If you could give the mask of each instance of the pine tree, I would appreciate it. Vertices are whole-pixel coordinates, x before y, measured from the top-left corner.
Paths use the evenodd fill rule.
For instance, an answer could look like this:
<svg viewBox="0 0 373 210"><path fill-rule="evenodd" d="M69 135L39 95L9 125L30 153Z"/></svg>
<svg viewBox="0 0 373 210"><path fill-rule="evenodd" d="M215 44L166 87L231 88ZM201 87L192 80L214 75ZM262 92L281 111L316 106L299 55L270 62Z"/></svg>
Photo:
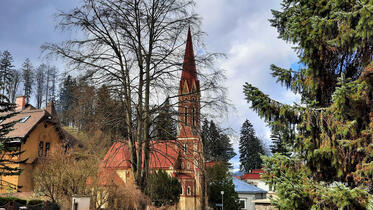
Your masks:
<svg viewBox="0 0 373 210"><path fill-rule="evenodd" d="M340 1L336 0L318 1L284 0L281 11L273 11L272 26L276 27L279 33L279 37L296 45L299 60L303 67L297 70L285 69L272 65L272 75L285 87L301 95L303 106L282 104L272 99L255 87L249 84L245 84L244 91L247 99L251 106L269 125L275 131L279 131L291 137L290 128L294 128L295 132L292 138L288 138L286 144L290 146L292 155L288 157L281 155L277 155L264 161L266 172L264 176L270 182L275 185L279 199L275 200L275 204L281 209L315 209L319 208L332 209L366 209L373 193L373 162L371 154L373 113L372 108L372 69L371 60L373 53L373 42L372 38L373 26L371 18L373 3L369 1Z"/></svg>
<svg viewBox="0 0 373 210"><path fill-rule="evenodd" d="M32 90L34 82L34 78L33 67L30 60L27 58L24 63L23 62L22 69L23 73L22 74L24 89L24 94L26 98L26 103L30 103L31 93L32 95Z"/></svg>
<svg viewBox="0 0 373 210"><path fill-rule="evenodd" d="M232 177L226 164L219 163L221 164L216 164L212 167L207 168L207 176L208 196L208 200L210 207L216 207L216 204L221 204L222 202L221 191L224 191L224 209L234 210L239 209L239 200L237 192L236 192Z"/></svg>
<svg viewBox="0 0 373 210"><path fill-rule="evenodd" d="M4 86L3 91L2 89L2 94L4 94L8 95L8 99L9 98L11 82L12 80L12 72L14 67L13 62L13 58L9 51L5 51L1 54L0 63L0 81Z"/></svg>
<svg viewBox="0 0 373 210"><path fill-rule="evenodd" d="M21 74L18 70L14 69L11 72L11 80L8 87L9 92L9 96L10 102L15 103L16 97L17 92L22 78L21 79Z"/></svg>
<svg viewBox="0 0 373 210"><path fill-rule="evenodd" d="M211 120L210 122L205 118L203 121L201 133L202 143L203 141L204 156L206 161L221 161L226 163L237 154L233 151L233 147L229 137L224 131Z"/></svg>
<svg viewBox="0 0 373 210"><path fill-rule="evenodd" d="M70 75L69 74L61 84L59 99L59 111L61 114L61 122L65 125L70 125L72 122L72 118L69 114L68 111L72 109L73 109L75 100L73 92L77 85L75 79Z"/></svg>
<svg viewBox="0 0 373 210"><path fill-rule="evenodd" d="M12 131L14 125L15 125L16 121L10 121L9 119L18 113L14 112L15 104L10 103L8 99L4 94L0 94L0 120L1 124L0 129L0 150L3 155L1 156L0 161L0 175L3 176L19 175L22 171L16 164L25 162L13 157L18 157L23 151L19 151L19 147L16 142L20 140L15 137L9 137L8 135L10 131ZM4 86L3 83L0 83L0 90L3 90Z"/></svg>
<svg viewBox="0 0 373 210"><path fill-rule="evenodd" d="M173 119L174 115L174 111L171 106L168 99L167 99L160 109L159 113L155 120L155 124L154 128L155 132L155 138L161 140L172 140L176 139L177 131L176 120Z"/></svg>
<svg viewBox="0 0 373 210"><path fill-rule="evenodd" d="M49 100L55 101L56 97L56 86L58 77L57 72L57 68L54 66L52 66L48 68L48 73L47 71L48 77L47 75L48 79L47 87L48 89L48 100L51 101Z"/></svg>
<svg viewBox="0 0 373 210"><path fill-rule="evenodd" d="M241 130L240 142L239 143L240 161L241 165L240 166L241 171L249 172L250 170L255 169L261 169L262 167L262 161L260 155L263 155L264 153L262 146L259 139L256 137L254 128L253 127L249 120L246 120L243 124Z"/></svg>
<svg viewBox="0 0 373 210"><path fill-rule="evenodd" d="M272 154L279 153L286 156L289 156L290 154L288 150L285 142L286 142L284 138L284 134L278 131L275 131L271 136L272 144L270 145L270 149Z"/></svg>
<svg viewBox="0 0 373 210"><path fill-rule="evenodd" d="M155 205L155 206L159 207L164 206L171 206L176 204L179 200L181 192L182 192L181 187L182 187L180 183L175 177L171 177L167 172L163 170L158 170L160 171L153 171L147 178L148 184L145 190L145 194L149 196L149 197Z"/></svg>
<svg viewBox="0 0 373 210"><path fill-rule="evenodd" d="M43 101L44 88L45 84L45 71L47 67L45 64L41 64L38 68L36 74L36 96L35 94L37 104L37 108L40 109L42 105Z"/></svg>

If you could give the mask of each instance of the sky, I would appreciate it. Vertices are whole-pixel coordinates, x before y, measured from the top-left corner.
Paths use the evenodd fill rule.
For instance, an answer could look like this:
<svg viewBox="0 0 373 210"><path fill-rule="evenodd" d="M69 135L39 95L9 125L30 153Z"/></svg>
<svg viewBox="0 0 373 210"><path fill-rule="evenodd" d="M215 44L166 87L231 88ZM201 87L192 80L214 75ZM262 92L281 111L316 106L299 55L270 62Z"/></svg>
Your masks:
<svg viewBox="0 0 373 210"><path fill-rule="evenodd" d="M277 84L270 74L270 65L275 64L281 67L288 68L297 65L297 58L290 44L277 38L278 34L275 28L271 27L268 20L271 16L271 9L280 9L280 0L197 0L195 11L203 18L201 28L207 34L204 40L209 51L225 53L228 58L219 60L218 64L224 69L227 77L225 84L227 88L229 101L232 105L227 116L218 120L223 128L233 128L232 141L236 152L238 152L239 133L242 124L247 118L252 123L258 136L268 145L270 144L270 131L264 122L250 108L249 104L244 100L243 85L247 82L257 87L262 91L280 102L291 104L299 101L299 97ZM29 57L35 67L44 61L39 47L46 42L59 42L68 39L75 35L68 32L62 33L55 29L56 20L54 15L58 11L65 11L71 9L78 4L79 0L0 0L0 51L7 50L13 54L16 67L20 67L25 59ZM239 155L231 160L236 171L239 165ZM59 61L50 61L61 69L65 66Z"/></svg>

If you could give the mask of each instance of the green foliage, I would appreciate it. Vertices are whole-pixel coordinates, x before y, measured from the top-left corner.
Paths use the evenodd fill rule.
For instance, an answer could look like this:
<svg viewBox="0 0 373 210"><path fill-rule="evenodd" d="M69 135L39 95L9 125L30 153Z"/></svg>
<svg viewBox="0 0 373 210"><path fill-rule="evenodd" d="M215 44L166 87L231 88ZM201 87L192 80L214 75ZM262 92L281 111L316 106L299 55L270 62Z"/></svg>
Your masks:
<svg viewBox="0 0 373 210"><path fill-rule="evenodd" d="M34 82L34 68L30 60L27 58L22 65L22 74L24 91L24 95L26 98L26 103L30 103L30 100L33 88Z"/></svg>
<svg viewBox="0 0 373 210"><path fill-rule="evenodd" d="M271 135L272 145L270 145L271 152L272 154L279 153L283 155L289 156L290 154L288 147L287 149L286 141L287 133L283 133L279 131L275 131L275 133Z"/></svg>
<svg viewBox="0 0 373 210"><path fill-rule="evenodd" d="M267 182L275 188L278 198L273 199L273 204L282 209L365 209L368 201L369 195L363 187L353 188L346 187L343 183L339 182L325 183L327 182L318 182L312 178L312 172L303 164L301 159L287 157L276 153L273 157L263 157L265 168L263 176Z"/></svg>
<svg viewBox="0 0 373 210"><path fill-rule="evenodd" d="M174 111L171 106L168 99L167 99L160 109L159 113L155 120L155 138L161 140L172 140L176 139L177 133L176 122L177 121L173 119L174 113Z"/></svg>
<svg viewBox="0 0 373 210"><path fill-rule="evenodd" d="M211 120L210 122L204 119L201 132L201 137L203 142L204 148L203 146L205 159L207 161L222 161L226 163L232 158L237 154L234 152L232 144L230 143L230 139L228 135L224 131L224 130L219 127Z"/></svg>
<svg viewBox="0 0 373 210"><path fill-rule="evenodd" d="M372 198L373 190L373 149L372 145L373 127L373 84L371 59L373 54L373 39L371 35L373 31L373 1L355 1L325 0L317 1L283 0L281 11L273 11L272 26L276 27L279 33L279 37L295 45L302 68L297 70L288 70L272 65L272 75L285 87L301 95L303 105L285 105L271 99L257 88L249 84L245 85L244 90L247 101L251 103L251 107L265 120L272 129L273 133L280 132L285 135L285 144L291 148L292 155L288 157L277 156L264 160L268 173L266 179L274 182L279 198L275 204L279 207L285 209L365 209Z"/></svg>
<svg viewBox="0 0 373 210"><path fill-rule="evenodd" d="M221 191L224 191L224 209L231 210L235 210L239 209L239 204L238 195L235 191L233 182L232 177L226 164L220 163L221 164L216 164L212 167L207 168L207 177L208 193L209 203L210 207L216 207L216 204L222 202Z"/></svg>
<svg viewBox="0 0 373 210"><path fill-rule="evenodd" d="M168 175L164 170L160 170L158 171L153 171L153 173L149 174L147 180L147 185L145 190L145 194L149 197L154 204L154 205L158 207L163 206L167 206L176 204L179 200L181 192L181 185L177 179Z"/></svg>
<svg viewBox="0 0 373 210"><path fill-rule="evenodd" d="M264 151L260 141L256 136L255 131L252 125L249 120L246 120L243 124L241 129L241 133L239 145L240 159L240 164L241 162L240 168L242 171L249 172L249 170L256 169L260 169L262 166L262 161L260 157L260 155L264 154Z"/></svg>
<svg viewBox="0 0 373 210"><path fill-rule="evenodd" d="M9 137L8 134L13 130L13 126L17 123L8 119L12 117L18 113L14 112L15 104L10 103L8 99L5 95L0 94L0 120L1 124L0 129L0 152L1 152L7 155L2 155L0 162L0 175L7 176L15 175L19 175L22 171L22 169L13 164L22 163L26 160L21 160L17 157L24 151L20 151L20 147L19 143L13 143L19 141L19 139L15 137ZM0 82L0 90L2 90L3 86ZM5 182L0 184L6 184ZM14 185L10 187L15 187Z"/></svg>

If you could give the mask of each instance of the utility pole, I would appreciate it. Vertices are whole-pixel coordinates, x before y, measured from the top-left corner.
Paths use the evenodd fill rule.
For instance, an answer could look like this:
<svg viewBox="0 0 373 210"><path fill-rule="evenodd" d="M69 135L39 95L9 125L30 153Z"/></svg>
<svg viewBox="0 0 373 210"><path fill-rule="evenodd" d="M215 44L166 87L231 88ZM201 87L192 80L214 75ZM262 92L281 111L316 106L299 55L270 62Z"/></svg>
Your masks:
<svg viewBox="0 0 373 210"><path fill-rule="evenodd" d="M222 199L222 210L224 210L224 203L223 199L224 191L221 191Z"/></svg>

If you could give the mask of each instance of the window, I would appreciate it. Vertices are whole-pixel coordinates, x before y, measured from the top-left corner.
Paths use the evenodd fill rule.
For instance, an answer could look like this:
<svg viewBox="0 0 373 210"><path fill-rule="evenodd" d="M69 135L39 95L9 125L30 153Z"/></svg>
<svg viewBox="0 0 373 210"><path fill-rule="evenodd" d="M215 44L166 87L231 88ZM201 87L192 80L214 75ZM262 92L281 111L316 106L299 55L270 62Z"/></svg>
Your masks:
<svg viewBox="0 0 373 210"><path fill-rule="evenodd" d="M246 209L246 200L242 199L239 200L240 204L240 208L242 209Z"/></svg>
<svg viewBox="0 0 373 210"><path fill-rule="evenodd" d="M44 155L47 156L48 156L48 155L50 148L50 144L51 143L47 142L45 144L45 151Z"/></svg>
<svg viewBox="0 0 373 210"><path fill-rule="evenodd" d="M191 195L191 187L189 186L187 186L187 195Z"/></svg>
<svg viewBox="0 0 373 210"><path fill-rule="evenodd" d="M20 120L20 123L25 123L30 117L31 116L27 116L23 118Z"/></svg>
<svg viewBox="0 0 373 210"><path fill-rule="evenodd" d="M188 146L186 142L184 145L184 151L186 154L188 150Z"/></svg>
<svg viewBox="0 0 373 210"><path fill-rule="evenodd" d="M40 157L44 156L43 155L44 143L45 142L41 141L39 142L38 155Z"/></svg>
<svg viewBox="0 0 373 210"><path fill-rule="evenodd" d="M190 169L190 164L191 163L187 162L187 169Z"/></svg>
<svg viewBox="0 0 373 210"><path fill-rule="evenodd" d="M188 109L186 106L185 108L184 112L185 110L184 115L184 124L187 125L188 123Z"/></svg>
<svg viewBox="0 0 373 210"><path fill-rule="evenodd" d="M196 126L195 123L195 108L192 108L192 125L195 126Z"/></svg>

